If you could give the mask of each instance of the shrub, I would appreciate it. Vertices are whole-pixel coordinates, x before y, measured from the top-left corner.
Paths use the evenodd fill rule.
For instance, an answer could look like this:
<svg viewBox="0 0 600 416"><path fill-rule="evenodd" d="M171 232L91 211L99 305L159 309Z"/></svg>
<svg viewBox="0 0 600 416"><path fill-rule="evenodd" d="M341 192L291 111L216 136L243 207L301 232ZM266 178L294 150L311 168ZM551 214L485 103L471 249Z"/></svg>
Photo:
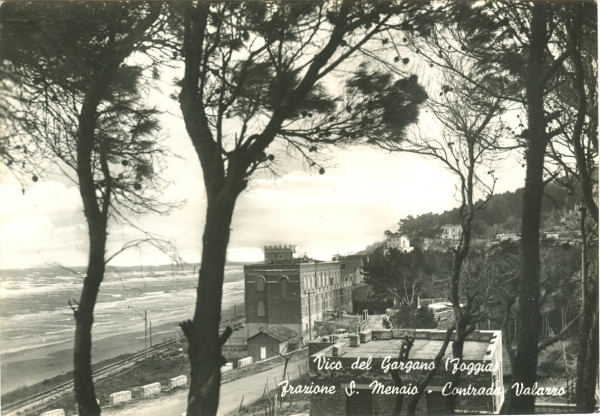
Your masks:
<svg viewBox="0 0 600 416"><path fill-rule="evenodd" d="M418 328L425 329L436 328L437 324L435 321L433 313L425 306L418 308L414 305L401 305L390 318L390 323L393 328L412 328L416 329Z"/></svg>

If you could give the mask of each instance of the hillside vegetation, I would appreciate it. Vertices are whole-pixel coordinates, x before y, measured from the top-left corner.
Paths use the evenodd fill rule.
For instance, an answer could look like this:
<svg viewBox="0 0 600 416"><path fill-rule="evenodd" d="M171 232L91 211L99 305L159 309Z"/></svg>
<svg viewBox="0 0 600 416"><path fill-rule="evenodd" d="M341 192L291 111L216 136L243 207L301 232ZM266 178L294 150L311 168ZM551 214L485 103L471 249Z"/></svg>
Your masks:
<svg viewBox="0 0 600 416"><path fill-rule="evenodd" d="M523 192L523 187L513 192L508 192L494 195L488 200L486 208L477 212L473 225L473 230L475 238L491 238L497 233L518 233L520 229L520 223ZM399 221L399 231L409 236L411 240L423 238L433 238L439 235L440 227L446 224L460 224L459 209L455 208L441 213L428 213L416 216L409 216ZM548 184L545 190L545 195L542 206L542 229L548 229L557 225L569 210L573 209L578 198L570 194L557 184ZM478 200L478 205L484 202Z"/></svg>

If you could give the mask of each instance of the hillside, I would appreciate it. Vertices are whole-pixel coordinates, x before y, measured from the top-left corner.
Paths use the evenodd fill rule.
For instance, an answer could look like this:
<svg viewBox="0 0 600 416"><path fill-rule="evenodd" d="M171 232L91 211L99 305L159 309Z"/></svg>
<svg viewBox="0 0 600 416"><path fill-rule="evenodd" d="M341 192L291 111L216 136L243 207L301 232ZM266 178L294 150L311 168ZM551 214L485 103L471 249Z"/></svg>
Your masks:
<svg viewBox="0 0 600 416"><path fill-rule="evenodd" d="M489 200L486 207L476 213L473 228L474 236L483 238L492 237L497 233L517 233L520 229L520 224L523 190L521 187L515 191L494 195ZM442 224L459 224L459 209L455 208L441 213L427 213L415 217L409 216L399 221L399 231L413 239L417 239L427 237L432 238L438 235ZM566 212L574 208L577 198L568 194L565 189L555 184L550 184L546 186L542 207L542 229L549 228L557 224ZM484 203L478 200L477 204Z"/></svg>

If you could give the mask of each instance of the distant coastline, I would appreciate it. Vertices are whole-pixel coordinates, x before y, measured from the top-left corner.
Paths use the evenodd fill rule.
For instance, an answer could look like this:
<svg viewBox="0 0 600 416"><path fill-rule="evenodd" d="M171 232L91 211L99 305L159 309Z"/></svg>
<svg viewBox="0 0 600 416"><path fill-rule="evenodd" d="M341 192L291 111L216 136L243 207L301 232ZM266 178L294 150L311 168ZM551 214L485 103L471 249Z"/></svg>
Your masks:
<svg viewBox="0 0 600 416"><path fill-rule="evenodd" d="M71 369L74 325L72 313L68 305L69 299L78 299L81 288L81 277L59 267L46 267L11 271L2 270L0 324L2 339L0 350L2 365L2 388L4 392L54 376ZM157 342L165 337L175 338L177 323L192 316L196 295L197 277L193 266L186 265L182 271L170 266L119 267L109 268L101 288L96 309L93 333L94 343L93 362L144 349L144 310L152 327L153 340ZM233 309L233 305L237 305L237 313L241 312L244 300L243 271L241 265L227 264L223 296L223 310Z"/></svg>

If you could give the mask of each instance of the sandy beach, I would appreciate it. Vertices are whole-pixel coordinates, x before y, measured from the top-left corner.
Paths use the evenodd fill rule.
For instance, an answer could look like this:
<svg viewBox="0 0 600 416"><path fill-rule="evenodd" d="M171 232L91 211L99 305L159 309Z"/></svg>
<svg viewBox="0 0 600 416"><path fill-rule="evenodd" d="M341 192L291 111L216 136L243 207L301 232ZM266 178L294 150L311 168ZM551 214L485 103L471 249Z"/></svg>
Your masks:
<svg viewBox="0 0 600 416"><path fill-rule="evenodd" d="M30 385L72 370L72 341L28 349L12 353L1 354L1 377L2 395L18 388ZM132 332L124 332L99 338L93 340L92 357L93 364L121 355L138 351L144 349L144 331L134 331ZM177 323L174 322L153 327L152 339L154 344L161 342L166 338L174 338L176 334Z"/></svg>

